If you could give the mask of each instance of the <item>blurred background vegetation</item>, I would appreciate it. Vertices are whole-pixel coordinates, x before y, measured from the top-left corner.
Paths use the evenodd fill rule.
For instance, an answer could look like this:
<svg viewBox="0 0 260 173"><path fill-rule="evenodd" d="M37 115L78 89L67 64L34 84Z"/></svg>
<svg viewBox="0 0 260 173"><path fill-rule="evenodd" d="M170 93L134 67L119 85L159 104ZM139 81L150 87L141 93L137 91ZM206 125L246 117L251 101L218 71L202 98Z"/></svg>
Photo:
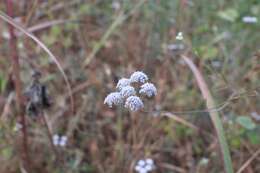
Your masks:
<svg viewBox="0 0 260 173"><path fill-rule="evenodd" d="M16 29L18 53L21 67L20 71L24 91L31 82L31 72L36 69L43 74L42 83L48 87L52 105L46 112L48 123L53 134L59 134L68 136L67 147L57 147L62 165L56 164L55 157L45 129L40 120L27 116L30 155L33 171L39 173L70 173L119 173L134 172L134 166L139 159L148 157L154 159L156 166L154 172L163 173L187 172L192 173L223 173L223 164L215 132L207 111L195 112L207 108L192 74L179 55L187 55L192 59L204 75L217 105L228 104L219 111L230 147L234 169L238 170L260 147L260 99L259 95L260 77L260 36L259 32L260 0L217 0L213 1L203 0L71 0L13 0L14 19L40 39L53 53L58 59L71 82L75 106L75 113L71 113L68 93L63 79L55 64L41 48ZM22 172L22 168L19 155L21 143L21 131L17 129L18 117L15 105L13 82L11 72L10 52L8 26L4 21L0 20L0 108L1 112L0 131L0 173ZM151 81L157 86L158 94L154 99L145 101L145 111L133 113L119 107L111 109L103 104L105 96L114 89L118 80L122 77L128 77L133 71L142 70L149 75ZM178 112L176 116L196 126L200 131L196 131L187 125L154 113L159 111ZM260 156L258 156L245 168L244 173L260 173ZM243 20L244 16L255 16L259 21L249 23ZM6 12L6 2L0 1L0 10ZM178 32L183 32L183 41L175 40ZM232 99L228 100L233 95Z"/></svg>

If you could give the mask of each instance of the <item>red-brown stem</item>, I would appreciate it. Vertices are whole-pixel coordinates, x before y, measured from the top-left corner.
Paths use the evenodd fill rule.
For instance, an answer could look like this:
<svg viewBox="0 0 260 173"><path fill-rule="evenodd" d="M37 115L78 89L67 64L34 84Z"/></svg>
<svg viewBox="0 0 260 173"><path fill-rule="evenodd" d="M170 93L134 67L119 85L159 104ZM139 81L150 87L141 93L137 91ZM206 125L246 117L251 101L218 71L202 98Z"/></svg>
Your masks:
<svg viewBox="0 0 260 173"><path fill-rule="evenodd" d="M22 91L20 75L20 68L18 55L17 46L17 42L16 37L14 33L14 27L11 25L9 25L9 29L10 39L9 43L10 51L10 56L12 64L12 74L14 78L15 87L16 95L16 103L17 109L21 119L22 128L23 138L23 154L22 158L25 163L25 167L28 169L30 164L29 157L27 139L28 139L27 134L26 127L26 123L24 107L22 95ZM6 0L7 12L7 14L11 17L13 17L13 1L11 0Z"/></svg>

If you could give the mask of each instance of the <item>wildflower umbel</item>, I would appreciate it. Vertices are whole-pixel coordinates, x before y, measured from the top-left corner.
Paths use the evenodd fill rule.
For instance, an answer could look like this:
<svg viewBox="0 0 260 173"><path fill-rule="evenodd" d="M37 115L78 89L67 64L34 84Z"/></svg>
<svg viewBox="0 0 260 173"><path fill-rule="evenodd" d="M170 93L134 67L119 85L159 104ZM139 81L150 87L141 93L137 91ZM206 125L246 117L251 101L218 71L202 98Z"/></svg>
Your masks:
<svg viewBox="0 0 260 173"><path fill-rule="evenodd" d="M149 158L144 160L139 160L136 165L135 167L135 171L139 173L148 173L154 170L155 169L155 165L153 160Z"/></svg>
<svg viewBox="0 0 260 173"><path fill-rule="evenodd" d="M123 87L121 91L120 92L120 93L122 97L123 98L127 98L136 94L135 88L131 86L125 86L127 87Z"/></svg>
<svg viewBox="0 0 260 173"><path fill-rule="evenodd" d="M116 87L119 91L120 90L124 87L129 86L131 82L130 83L130 79L124 78L123 78L119 80Z"/></svg>
<svg viewBox="0 0 260 173"><path fill-rule="evenodd" d="M155 86L153 85L155 84L150 83L146 83L142 85L140 90L139 93L142 94L143 94L149 97L155 96L157 94L157 90Z"/></svg>
<svg viewBox="0 0 260 173"><path fill-rule="evenodd" d="M127 108L131 110L132 111L137 111L143 108L144 106L144 105L141 99L137 96L131 96L127 98L125 104L125 108Z"/></svg>
<svg viewBox="0 0 260 173"><path fill-rule="evenodd" d="M106 104L110 107L112 107L114 105L119 105L123 103L123 99L120 93L121 92L114 92L110 93L106 98L105 97L104 104Z"/></svg>
<svg viewBox="0 0 260 173"><path fill-rule="evenodd" d="M140 71L137 71L133 73L130 78L131 83L137 82L138 83L145 83L148 79L147 75L144 73Z"/></svg>
<svg viewBox="0 0 260 173"><path fill-rule="evenodd" d="M139 96L138 97L138 93L140 96L143 95L150 97L154 96L157 94L157 90L154 84L146 82L148 81L148 76L144 73L140 71L136 71L131 75L129 79L127 78L123 78L118 81L116 88L118 90L117 92L113 92L108 95L107 96L104 101L104 104L107 104L110 108L114 105L122 105L124 102L124 107L130 110L131 111L136 111L141 110L144 106L143 102ZM140 88L139 92L136 92L136 88L135 87ZM136 84L132 86L131 84Z"/></svg>

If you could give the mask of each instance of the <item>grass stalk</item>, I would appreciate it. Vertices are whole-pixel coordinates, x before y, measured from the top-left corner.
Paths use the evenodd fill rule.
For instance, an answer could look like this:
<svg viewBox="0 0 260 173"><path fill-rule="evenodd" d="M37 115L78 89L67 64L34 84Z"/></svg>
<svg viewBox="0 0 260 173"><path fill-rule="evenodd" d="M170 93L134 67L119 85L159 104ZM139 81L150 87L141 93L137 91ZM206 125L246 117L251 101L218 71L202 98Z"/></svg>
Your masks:
<svg viewBox="0 0 260 173"><path fill-rule="evenodd" d="M102 37L100 41L96 44L91 52L86 58L84 62L84 66L90 65L89 64L98 52L105 44L106 42L109 38L116 30L128 17L132 15L144 4L146 0L140 0L133 8L130 12L126 14L123 12L122 12L118 15L114 21L109 27Z"/></svg>
<svg viewBox="0 0 260 173"><path fill-rule="evenodd" d="M234 173L233 167L232 164L231 157L229 149L225 135L222 123L219 115L218 112L214 111L213 112L209 111L210 117L212 121L214 126L217 133L219 143L223 158L225 171L227 173ZM207 104L208 109L214 108L215 107L215 103L213 98L205 81L202 75L195 65L188 57L184 56L182 56L182 57L185 62L189 67L193 73L195 77L201 92L203 96L206 101L206 106Z"/></svg>

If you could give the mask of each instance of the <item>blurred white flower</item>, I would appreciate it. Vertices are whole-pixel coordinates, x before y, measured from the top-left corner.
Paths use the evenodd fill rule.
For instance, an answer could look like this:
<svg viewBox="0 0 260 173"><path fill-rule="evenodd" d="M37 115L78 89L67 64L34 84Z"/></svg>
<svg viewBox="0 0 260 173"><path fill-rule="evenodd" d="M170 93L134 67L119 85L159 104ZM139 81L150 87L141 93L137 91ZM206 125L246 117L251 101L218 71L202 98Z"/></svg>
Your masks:
<svg viewBox="0 0 260 173"><path fill-rule="evenodd" d="M183 36L182 32L179 32L176 37L177 40L183 40Z"/></svg>
<svg viewBox="0 0 260 173"><path fill-rule="evenodd" d="M153 165L154 163L154 162L151 158L148 158L144 161L149 165Z"/></svg>
<svg viewBox="0 0 260 173"><path fill-rule="evenodd" d="M65 147L67 143L67 137L65 136L60 136L56 134L54 135L53 136L53 143L56 147L57 146Z"/></svg>
<svg viewBox="0 0 260 173"><path fill-rule="evenodd" d="M154 161L151 159L147 159L143 160L139 160L136 165L135 167L135 171L139 173L149 173L149 172L154 170L155 168Z"/></svg>
<svg viewBox="0 0 260 173"><path fill-rule="evenodd" d="M23 127L22 124L18 123L16 123L14 129L15 132L20 131L22 128Z"/></svg>
<svg viewBox="0 0 260 173"><path fill-rule="evenodd" d="M141 83L145 83L148 79L147 75L144 73L140 71L137 71L133 73L130 78L131 83L137 82Z"/></svg>
<svg viewBox="0 0 260 173"><path fill-rule="evenodd" d="M258 21L257 17L251 16L244 16L242 19L243 22L246 23L257 23Z"/></svg>
<svg viewBox="0 0 260 173"><path fill-rule="evenodd" d="M112 107L114 105L121 105L123 103L123 99L120 93L121 92L114 92L110 93L106 98L105 97L104 104L106 104L110 107Z"/></svg>
<svg viewBox="0 0 260 173"><path fill-rule="evenodd" d="M182 44L169 44L167 47L168 49L173 51L178 50L183 50L184 49L184 45Z"/></svg>
<svg viewBox="0 0 260 173"><path fill-rule="evenodd" d="M131 86L125 86L127 87L123 87L121 91L120 92L120 93L123 98L128 98L126 97L132 96L136 94L135 88Z"/></svg>
<svg viewBox="0 0 260 173"><path fill-rule="evenodd" d="M251 117L255 119L256 121L260 121L260 115L256 112L251 112Z"/></svg>
<svg viewBox="0 0 260 173"><path fill-rule="evenodd" d="M113 1L112 4L112 8L115 10L119 10L121 6L121 4L117 1Z"/></svg>
<svg viewBox="0 0 260 173"><path fill-rule="evenodd" d="M142 100L137 96L131 96L127 98L125 104L125 108L127 108L131 110L132 111L137 111L143 108L144 106Z"/></svg>
<svg viewBox="0 0 260 173"><path fill-rule="evenodd" d="M66 146L67 141L67 137L66 136L62 136L60 139L60 144L59 142L60 146L64 147L65 146Z"/></svg>
<svg viewBox="0 0 260 173"><path fill-rule="evenodd" d="M121 78L118 82L116 88L120 90L124 87L129 86L131 82L130 83L130 79L125 78Z"/></svg>
<svg viewBox="0 0 260 173"><path fill-rule="evenodd" d="M149 97L155 96L157 94L157 90L155 86L153 85L155 84L150 83L146 83L142 85L140 90L139 91L140 94L143 94Z"/></svg>

